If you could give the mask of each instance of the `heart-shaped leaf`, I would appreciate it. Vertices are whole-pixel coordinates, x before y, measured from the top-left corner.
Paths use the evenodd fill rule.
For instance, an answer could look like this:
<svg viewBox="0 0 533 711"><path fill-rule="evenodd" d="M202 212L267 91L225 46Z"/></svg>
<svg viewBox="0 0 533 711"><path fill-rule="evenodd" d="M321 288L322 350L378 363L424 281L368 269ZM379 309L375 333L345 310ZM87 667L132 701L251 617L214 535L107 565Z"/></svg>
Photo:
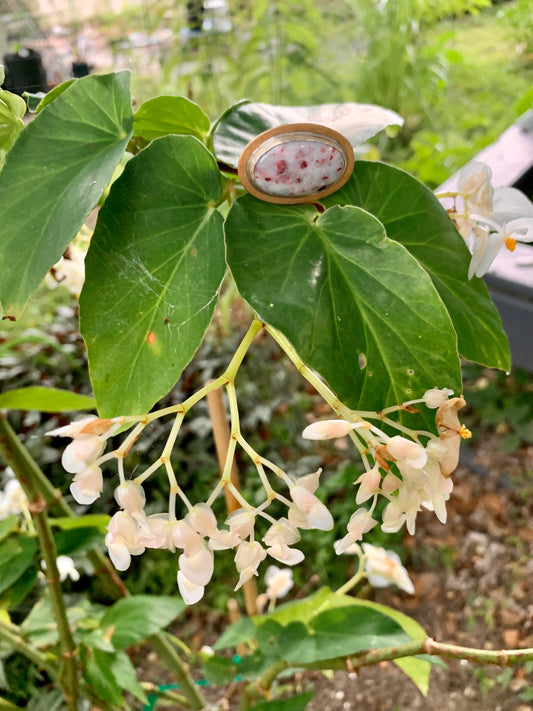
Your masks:
<svg viewBox="0 0 533 711"><path fill-rule="evenodd" d="M500 317L484 283L476 278L469 281L467 276L471 253L442 206L430 190L417 180L399 169L381 163L356 161L352 176L343 188L323 201L325 205L356 205L372 213L384 224L388 237L404 245L426 270L431 278L449 313L457 333L459 353L465 358L488 366L507 370L511 366L507 335L503 330Z"/></svg>
<svg viewBox="0 0 533 711"><path fill-rule="evenodd" d="M213 157L197 139L189 136L168 136L154 141L129 162L120 178L114 183L99 218L86 261L86 281L80 299L80 326L87 345L91 378L100 416L107 417L122 414L142 414L171 389L199 346L212 315L225 269L222 217L215 207L221 193L221 177Z"/></svg>
<svg viewBox="0 0 533 711"><path fill-rule="evenodd" d="M461 380L455 333L447 312L428 275L404 247L388 239L380 222L370 214L356 207L332 207L319 216L313 206L272 206L246 195L233 205L226 222L227 257L239 290L263 320L282 331L305 362L324 377L340 399L350 407L378 409L419 396L427 389L436 386L460 390Z"/></svg>
<svg viewBox="0 0 533 711"><path fill-rule="evenodd" d="M132 120L129 89L129 72L85 77L72 84L27 125L7 155L6 163L0 174L0 202L2 209L0 224L0 304L5 313L17 314L50 267L58 260L79 229L88 213L97 203L125 149L131 132Z"/></svg>

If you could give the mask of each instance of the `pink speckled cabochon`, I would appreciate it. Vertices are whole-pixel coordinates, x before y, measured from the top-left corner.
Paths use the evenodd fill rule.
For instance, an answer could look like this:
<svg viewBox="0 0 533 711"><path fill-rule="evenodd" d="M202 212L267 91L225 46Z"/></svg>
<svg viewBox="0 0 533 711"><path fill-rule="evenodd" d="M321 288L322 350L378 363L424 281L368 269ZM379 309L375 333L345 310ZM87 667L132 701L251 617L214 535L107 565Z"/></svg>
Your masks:
<svg viewBox="0 0 533 711"><path fill-rule="evenodd" d="M253 180L258 189L270 195L285 197L308 196L322 191L329 187L337 181L345 168L345 159L342 153L333 146L314 140L285 142L270 149L257 160L253 173Z"/></svg>
<svg viewBox="0 0 533 711"><path fill-rule="evenodd" d="M271 129L261 134L248 144L239 161L239 176L245 188L255 196L268 202L287 203L312 202L335 191L345 183L353 169L353 150L349 142L341 135L327 127L311 124L288 124Z"/></svg>

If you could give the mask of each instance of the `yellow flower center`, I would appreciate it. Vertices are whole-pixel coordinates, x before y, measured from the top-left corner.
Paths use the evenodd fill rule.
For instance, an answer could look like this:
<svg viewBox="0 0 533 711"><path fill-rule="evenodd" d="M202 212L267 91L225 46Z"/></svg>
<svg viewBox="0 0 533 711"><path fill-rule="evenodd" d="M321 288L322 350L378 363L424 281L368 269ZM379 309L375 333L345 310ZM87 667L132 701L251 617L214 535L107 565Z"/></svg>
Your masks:
<svg viewBox="0 0 533 711"><path fill-rule="evenodd" d="M465 439L469 439L472 437L472 433L464 424L462 425L459 433L461 438Z"/></svg>
<svg viewBox="0 0 533 711"><path fill-rule="evenodd" d="M512 252L515 250L516 246L516 240L512 237L507 237L505 241L505 245L508 250Z"/></svg>

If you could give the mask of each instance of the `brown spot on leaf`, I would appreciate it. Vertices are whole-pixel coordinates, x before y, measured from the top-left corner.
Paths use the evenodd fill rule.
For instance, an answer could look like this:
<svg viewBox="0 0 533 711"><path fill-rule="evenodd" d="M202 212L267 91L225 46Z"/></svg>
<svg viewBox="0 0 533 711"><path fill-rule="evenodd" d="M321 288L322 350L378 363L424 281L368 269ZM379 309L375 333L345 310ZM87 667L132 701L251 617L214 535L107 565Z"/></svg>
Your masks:
<svg viewBox="0 0 533 711"><path fill-rule="evenodd" d="M155 342L157 338L154 332L149 331L147 335L146 339L149 345L153 345Z"/></svg>

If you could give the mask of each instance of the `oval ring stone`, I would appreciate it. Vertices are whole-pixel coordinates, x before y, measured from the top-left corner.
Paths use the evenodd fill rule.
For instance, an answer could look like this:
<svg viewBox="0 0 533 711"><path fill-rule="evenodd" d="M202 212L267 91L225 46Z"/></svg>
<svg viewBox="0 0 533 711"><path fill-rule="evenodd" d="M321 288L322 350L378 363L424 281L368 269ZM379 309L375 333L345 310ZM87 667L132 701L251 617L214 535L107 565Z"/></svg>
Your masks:
<svg viewBox="0 0 533 711"><path fill-rule="evenodd" d="M271 129L257 136L244 150L239 161L239 177L244 187L256 197L268 202L286 204L313 202L339 189L348 179L353 169L354 159L352 147L345 137L328 127L315 124L288 124Z"/></svg>

